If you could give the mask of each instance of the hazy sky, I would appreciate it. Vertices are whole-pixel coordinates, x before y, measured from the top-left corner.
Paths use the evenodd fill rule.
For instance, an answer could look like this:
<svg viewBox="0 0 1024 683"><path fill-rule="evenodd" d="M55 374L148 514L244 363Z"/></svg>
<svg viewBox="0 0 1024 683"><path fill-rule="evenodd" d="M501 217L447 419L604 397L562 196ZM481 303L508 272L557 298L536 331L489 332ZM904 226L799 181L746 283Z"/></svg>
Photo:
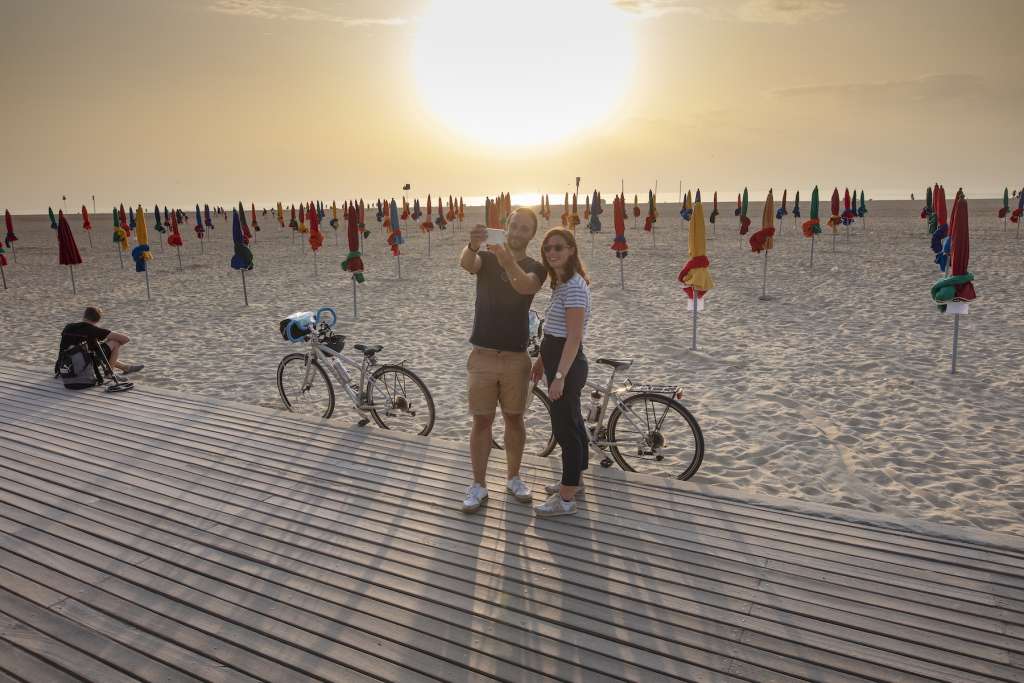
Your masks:
<svg viewBox="0 0 1024 683"><path fill-rule="evenodd" d="M1024 116L1024 0L708 0L521 0L517 2L393 0L0 0L0 205L19 212L59 205L61 193L80 205L95 193L101 210L115 202L176 205L397 195L407 181L421 194L562 193L578 174L584 187L642 193L658 179L663 201L675 200L679 182L731 195L747 184L756 195L769 187L858 186L875 198L904 197L937 180L983 197L1024 182L1024 162L1016 125Z"/></svg>

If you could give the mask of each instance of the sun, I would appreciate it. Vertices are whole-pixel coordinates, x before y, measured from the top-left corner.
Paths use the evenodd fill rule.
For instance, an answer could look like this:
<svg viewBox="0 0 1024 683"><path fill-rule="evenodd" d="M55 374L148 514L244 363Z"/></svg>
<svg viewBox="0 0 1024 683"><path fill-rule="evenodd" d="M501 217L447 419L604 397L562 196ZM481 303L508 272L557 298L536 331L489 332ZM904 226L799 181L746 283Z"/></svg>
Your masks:
<svg viewBox="0 0 1024 683"><path fill-rule="evenodd" d="M509 4L479 0L434 0L419 19L412 52L414 78L421 103L440 123L475 142L496 147L548 145L570 140L611 116L627 93L634 69L633 23L627 14L604 0L517 0Z"/></svg>

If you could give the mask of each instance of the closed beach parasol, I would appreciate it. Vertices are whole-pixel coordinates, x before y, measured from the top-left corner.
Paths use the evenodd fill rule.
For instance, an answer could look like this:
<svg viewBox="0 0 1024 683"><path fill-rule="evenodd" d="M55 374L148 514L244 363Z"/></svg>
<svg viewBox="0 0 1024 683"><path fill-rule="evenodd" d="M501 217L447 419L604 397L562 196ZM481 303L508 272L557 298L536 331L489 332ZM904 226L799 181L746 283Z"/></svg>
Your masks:
<svg viewBox="0 0 1024 683"><path fill-rule="evenodd" d="M248 241L242 230L240 220L237 209L233 209L232 224L232 235L234 246L234 251L230 264L233 269L241 271L243 288L244 305L248 306L246 278L244 274L254 268L253 257L252 253L247 245Z"/></svg>
<svg viewBox="0 0 1024 683"><path fill-rule="evenodd" d="M600 232L602 228L600 220L600 215L604 212L601 204L599 192L594 190L590 204L590 216L588 222L588 229L592 235Z"/></svg>
<svg viewBox="0 0 1024 683"><path fill-rule="evenodd" d="M684 284L684 291L687 295L693 314L692 349L697 350L697 328L698 312L702 307L701 303L705 294L715 286L709 270L710 262L706 254L706 236L704 214L699 188L693 206L692 222L689 228L688 243L688 260L684 265L678 276L679 281Z"/></svg>
<svg viewBox="0 0 1024 683"><path fill-rule="evenodd" d="M300 203L299 207L298 232L303 235L308 234L309 230L306 221L306 212L304 204Z"/></svg>
<svg viewBox="0 0 1024 683"><path fill-rule="evenodd" d="M276 204L276 217L280 227L283 228L285 227L284 220L284 211L283 207L282 202L278 201Z"/></svg>
<svg viewBox="0 0 1024 683"><path fill-rule="evenodd" d="M92 244L91 233L92 227L87 209L85 205L82 205L81 209L82 221L83 221L82 226L83 230L85 230L89 239L90 244L90 248L92 248Z"/></svg>
<svg viewBox="0 0 1024 683"><path fill-rule="evenodd" d="M183 270L180 248L183 244L183 239L179 229L179 225L177 216L178 212L176 209L171 215L170 234L168 238L168 244L175 247L179 263L179 272Z"/></svg>
<svg viewBox="0 0 1024 683"><path fill-rule="evenodd" d="M73 293L77 294L73 266L81 264L82 260L70 227L62 211L59 215L57 234L58 245L59 249L59 261L60 265L67 265L70 271Z"/></svg>
<svg viewBox="0 0 1024 683"><path fill-rule="evenodd" d="M254 203L251 203L251 214L252 228L256 231L260 231L260 228L258 224L256 211Z"/></svg>
<svg viewBox="0 0 1024 683"><path fill-rule="evenodd" d="M656 200L653 190L649 190L648 205L648 211L644 225L644 230L652 233L652 240L653 238L653 231L654 225L657 219Z"/></svg>
<svg viewBox="0 0 1024 683"><path fill-rule="evenodd" d="M612 243L611 248L615 253L616 257L619 261L620 271L620 287L624 289L623 261L628 254L628 246L625 235L625 195L621 197L617 197L616 202L613 207L615 236Z"/></svg>
<svg viewBox="0 0 1024 683"><path fill-rule="evenodd" d="M774 216L774 202L772 190L770 189L763 209L762 224L761 229L753 233L749 240L752 251L756 253L764 253L762 294L758 299L764 301L771 299L766 294L768 252L773 248L775 228L773 224Z"/></svg>
<svg viewBox="0 0 1024 683"><path fill-rule="evenodd" d="M638 203L638 195L635 193L633 206L632 213L634 220L634 229L638 228L637 227L637 220L641 214L641 210Z"/></svg>
<svg viewBox="0 0 1024 683"><path fill-rule="evenodd" d="M314 269L314 275L318 277L318 250L323 246L324 236L320 229L320 218L318 209L311 201L308 207L309 229L309 234L308 241L313 253Z"/></svg>
<svg viewBox="0 0 1024 683"><path fill-rule="evenodd" d="M827 223L832 230L832 252L835 253L835 239L838 232L838 227L841 223L840 210L840 200L837 186L833 192L830 204L831 215Z"/></svg>
<svg viewBox="0 0 1024 683"><path fill-rule="evenodd" d="M358 211L353 203L348 212L344 214L347 225L347 242L349 250L348 254L341 264L341 268L351 275L353 298L353 319L357 318L358 313L357 294L357 283L365 282L364 265L361 257L360 244L360 232ZM389 228L393 219L397 225L398 217L397 203L393 201L384 216L385 225Z"/></svg>
<svg viewBox="0 0 1024 683"><path fill-rule="evenodd" d="M238 212L240 220L241 228L246 239L248 244L253 238L252 232L250 230L247 222L245 213L246 213L241 201L238 203Z"/></svg>
<svg viewBox="0 0 1024 683"><path fill-rule="evenodd" d="M802 224L802 228L804 236L811 239L810 269L813 269L813 263L815 240L817 235L821 234L822 230L819 217L819 193L818 186L815 186L812 192L810 203L810 218ZM796 206L793 207L795 212Z"/></svg>
<svg viewBox="0 0 1024 683"><path fill-rule="evenodd" d="M688 190L686 194L682 197L680 213L680 217L685 221L690 221L693 215L693 208L690 191Z"/></svg>
<svg viewBox="0 0 1024 683"><path fill-rule="evenodd" d="M1023 221L1024 223L1024 188L1018 194L1018 206L1011 214L1010 220L1017 225L1016 239L1020 240L1020 226Z"/></svg>
<svg viewBox="0 0 1024 683"><path fill-rule="evenodd" d="M746 235L751 225L751 221L748 215L749 204L748 189L745 187L742 194L742 198L740 210L740 235Z"/></svg>
<svg viewBox="0 0 1024 683"><path fill-rule="evenodd" d="M51 226L51 229L56 230L58 229L58 223L54 213L52 207L48 207L48 213Z"/></svg>
<svg viewBox="0 0 1024 683"><path fill-rule="evenodd" d="M931 248L935 255L934 260L941 271L945 272L948 264L948 245L946 241L949 234L949 229L944 191L942 186L936 185L932 193L935 227L931 234Z"/></svg>
<svg viewBox="0 0 1024 683"><path fill-rule="evenodd" d="M165 229L162 222L160 210L158 206L155 206L154 215L154 228L157 232L161 234L165 232ZM161 238L161 245L162 243L162 236Z"/></svg>
<svg viewBox="0 0 1024 683"><path fill-rule="evenodd" d="M444 212L443 204L441 195L439 195L437 202L437 217L434 222L437 227L442 231L446 229L447 224Z"/></svg>
<svg viewBox="0 0 1024 683"><path fill-rule="evenodd" d="M147 262L153 258L148 240L148 233L145 216L140 204L134 214L136 217L136 234L137 246L133 248L131 253L132 257L135 262L136 272L144 272L147 290L147 300L151 298L151 294L148 271Z"/></svg>
<svg viewBox="0 0 1024 683"><path fill-rule="evenodd" d="M195 204L195 212L196 216L194 229L196 236L200 243L201 250L201 254L205 253L204 239L205 233L203 225L202 213L198 204Z"/></svg>
<svg viewBox="0 0 1024 683"><path fill-rule="evenodd" d="M568 227L569 221L569 213L568 192L566 192L564 197L563 204L563 211L560 217L562 227Z"/></svg>
<svg viewBox="0 0 1024 683"><path fill-rule="evenodd" d="M926 203L920 212L920 216L922 220L926 220L930 216L932 212L932 190L929 186L926 190Z"/></svg>
<svg viewBox="0 0 1024 683"><path fill-rule="evenodd" d="M950 232L950 258L951 272L949 277L943 277L931 287L931 296L941 311L954 314L954 331L951 373L955 373L958 354L959 316L968 312L968 303L975 300L977 295L973 283L974 275L967 270L970 252L969 235L968 205L965 197L958 193L954 202Z"/></svg>
<svg viewBox="0 0 1024 683"><path fill-rule="evenodd" d="M13 219L10 211L5 209L5 223L6 231L4 239L4 244L12 250L12 255L15 263L17 262L16 255L15 243L18 239L14 232Z"/></svg>
<svg viewBox="0 0 1024 683"><path fill-rule="evenodd" d="M781 230L782 223L781 223L783 216L788 215L788 211L786 206L787 202L787 189L784 189L782 198L781 203L776 211L775 218L779 223L779 227Z"/></svg>
<svg viewBox="0 0 1024 683"><path fill-rule="evenodd" d="M115 245L115 250L119 257L120 264L122 269L124 268L123 253L128 251L127 230L121 224L117 207L113 208L113 231L112 238Z"/></svg>
<svg viewBox="0 0 1024 683"><path fill-rule="evenodd" d="M801 217L800 200L800 193L798 189L795 194L792 213L794 217L794 222Z"/></svg>

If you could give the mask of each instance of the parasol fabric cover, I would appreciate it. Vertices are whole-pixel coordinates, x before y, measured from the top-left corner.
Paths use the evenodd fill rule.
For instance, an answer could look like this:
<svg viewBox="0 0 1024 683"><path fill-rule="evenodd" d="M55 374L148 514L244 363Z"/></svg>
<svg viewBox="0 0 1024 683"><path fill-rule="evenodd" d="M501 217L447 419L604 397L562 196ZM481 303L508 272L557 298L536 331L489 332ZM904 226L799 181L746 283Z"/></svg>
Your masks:
<svg viewBox="0 0 1024 683"><path fill-rule="evenodd" d="M324 236L320 228L320 221L319 210L310 202L309 209L309 218L310 228L308 240L311 248L314 252L319 250L323 244L324 240Z"/></svg>
<svg viewBox="0 0 1024 683"><path fill-rule="evenodd" d="M1010 220L1014 223L1018 223L1024 215L1024 188L1018 194L1018 207L1012 212Z"/></svg>
<svg viewBox="0 0 1024 683"><path fill-rule="evenodd" d="M773 237L775 233L775 229L773 224L774 216L774 202L772 190L770 189L763 209L762 224L761 229L753 233L749 239L750 246L753 252L758 253L773 249Z"/></svg>
<svg viewBox="0 0 1024 683"><path fill-rule="evenodd" d="M143 272L147 270L146 262L153 258L148 241L148 231L145 216L140 204L134 214L136 217L136 226L137 230L136 237L138 244L132 251L132 258L135 260L136 272Z"/></svg>
<svg viewBox="0 0 1024 683"><path fill-rule="evenodd" d="M610 248L614 251L617 258L625 258L628 254L628 247L625 235L625 195L621 197L616 196L613 206L613 216L615 236Z"/></svg>
<svg viewBox="0 0 1024 683"><path fill-rule="evenodd" d="M181 247L183 244L183 240L179 228L177 216L177 211L171 214L170 234L168 238L168 245L176 247Z"/></svg>
<svg viewBox="0 0 1024 683"><path fill-rule="evenodd" d="M14 231L13 220L9 210L5 210L5 221L6 233L4 239L4 243L7 247L11 247L13 243L17 241L17 238Z"/></svg>
<svg viewBox="0 0 1024 683"><path fill-rule="evenodd" d="M841 222L840 211L840 201L837 187L835 187L830 201L831 215L828 221L828 226L833 229L833 233L838 232L838 227Z"/></svg>
<svg viewBox="0 0 1024 683"><path fill-rule="evenodd" d="M748 189L745 187L742 194L742 200L740 206L740 235L746 235L749 230L751 224L751 220L748 216L749 201L748 200Z"/></svg>
<svg viewBox="0 0 1024 683"><path fill-rule="evenodd" d="M795 194L792 213L795 218L801 218L800 199L800 193L798 189Z"/></svg>
<svg viewBox="0 0 1024 683"><path fill-rule="evenodd" d="M48 207L48 211L51 227L51 229L56 230L58 229L58 223L53 211L52 207Z"/></svg>
<svg viewBox="0 0 1024 683"><path fill-rule="evenodd" d="M708 221L712 224L716 224L716 219L719 214L718 204L717 199L717 191L715 191L713 195L713 208L711 213L709 216Z"/></svg>
<svg viewBox="0 0 1024 683"><path fill-rule="evenodd" d="M604 212L601 203L600 196L597 190L594 190L590 205L590 214L588 222L588 229L592 234L601 232L602 226L600 220L600 215Z"/></svg>
<svg viewBox="0 0 1024 683"><path fill-rule="evenodd" d="M844 209L841 215L841 221L844 226L847 226L853 223L856 216L851 203L851 197L849 189L845 187L843 202Z"/></svg>
<svg viewBox="0 0 1024 683"><path fill-rule="evenodd" d="M89 231L93 228L92 227L87 209L85 205L82 204L81 211L83 222L82 226L84 230Z"/></svg>
<svg viewBox="0 0 1024 683"><path fill-rule="evenodd" d="M681 218L686 221L690 221L693 214L693 207L691 201L690 191L688 190L686 194L683 198L680 214Z"/></svg>
<svg viewBox="0 0 1024 683"><path fill-rule="evenodd" d="M998 218L1006 218L1010 212L1009 201L1009 192L1008 187L1004 189L1002 205L998 212Z"/></svg>
<svg viewBox="0 0 1024 683"><path fill-rule="evenodd" d="M860 192L859 208L858 206L857 211L857 216L863 218L868 212L865 202L865 194L862 188Z"/></svg>
<svg viewBox="0 0 1024 683"><path fill-rule="evenodd" d="M426 207L426 212L423 216L424 220L420 224L421 231L425 233L432 231L434 226L432 218L432 199L431 195L428 195Z"/></svg>
<svg viewBox="0 0 1024 683"><path fill-rule="evenodd" d="M232 209L232 235L234 246L234 252L230 262L231 267L236 270L251 270L254 268L252 251L247 247L248 240L243 232L237 209Z"/></svg>
<svg viewBox="0 0 1024 683"><path fill-rule="evenodd" d="M648 213L645 219L644 228L645 231L650 232L653 230L653 226L657 219L656 200L653 190L649 190L648 207Z"/></svg>
<svg viewBox="0 0 1024 683"><path fill-rule="evenodd" d="M126 229L121 224L117 207L114 207L113 212L113 234L112 238L113 243L118 245L122 252L127 252L129 247L128 242L128 234Z"/></svg>
<svg viewBox="0 0 1024 683"><path fill-rule="evenodd" d="M57 234L59 253L59 261L60 265L77 265L82 263L82 259L79 252L69 224L61 211L59 216Z"/></svg>
<svg viewBox="0 0 1024 683"><path fill-rule="evenodd" d="M787 199L787 189L784 189L781 204L777 210L776 209L775 219L781 221L783 216L788 215L788 212L786 207Z"/></svg>
<svg viewBox="0 0 1024 683"><path fill-rule="evenodd" d="M158 205L155 205L154 212L155 220L154 227L159 233L163 233L165 230L162 223L160 210Z"/></svg>
<svg viewBox="0 0 1024 683"><path fill-rule="evenodd" d="M251 205L251 218L252 226L255 231L260 231L260 228L258 224L256 211L254 201Z"/></svg>
<svg viewBox="0 0 1024 683"><path fill-rule="evenodd" d="M638 203L638 195L634 194L634 201L632 213L634 218L638 218L641 214L641 210Z"/></svg>
<svg viewBox="0 0 1024 683"><path fill-rule="evenodd" d="M205 232L203 225L202 216L200 208L197 203L195 206L196 219L195 223L194 230L198 239L203 239Z"/></svg>
<svg viewBox="0 0 1024 683"><path fill-rule="evenodd" d="M688 232L688 253L689 259L684 265L677 279L685 285L684 289L689 299L701 298L715 286L709 270L710 262L706 254L706 237L703 207L698 190L693 207L692 222Z"/></svg>
<svg viewBox="0 0 1024 683"><path fill-rule="evenodd" d="M923 220L927 219L932 212L932 188L928 187L926 190L926 202L925 207L923 207L921 211L920 216Z"/></svg>
<svg viewBox="0 0 1024 683"><path fill-rule="evenodd" d="M360 283L364 282L365 278L363 274L364 266L359 248L359 233L360 229L358 223L359 218L357 209L353 205L345 217L347 222L347 241L349 249L349 253L341 264L342 269L352 274L356 281Z"/></svg>
<svg viewBox="0 0 1024 683"><path fill-rule="evenodd" d="M133 230L137 229L137 223L134 212L129 212L128 216L129 220L129 227Z"/></svg>
<svg viewBox="0 0 1024 683"><path fill-rule="evenodd" d="M816 235L821 234L822 230L819 218L819 191L816 185L812 192L810 204L810 218L802 224L802 230L805 237L812 238ZM794 205L794 215L798 215L796 209L798 205ZM797 193L797 202L799 197L799 193Z"/></svg>
<svg viewBox="0 0 1024 683"><path fill-rule="evenodd" d="M440 230L445 230L447 223L445 218L443 209L441 196L439 194L437 202L437 218L433 221Z"/></svg>

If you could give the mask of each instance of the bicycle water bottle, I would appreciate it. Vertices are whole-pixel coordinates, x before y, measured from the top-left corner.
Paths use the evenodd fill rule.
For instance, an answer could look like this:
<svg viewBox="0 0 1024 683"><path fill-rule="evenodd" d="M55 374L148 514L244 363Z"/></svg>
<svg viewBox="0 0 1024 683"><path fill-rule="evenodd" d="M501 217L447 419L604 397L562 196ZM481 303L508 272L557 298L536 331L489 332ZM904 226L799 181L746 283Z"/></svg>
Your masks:
<svg viewBox="0 0 1024 683"><path fill-rule="evenodd" d="M591 402L587 414L587 422L594 424L598 422L600 418L601 408L601 394L594 390L591 394Z"/></svg>

